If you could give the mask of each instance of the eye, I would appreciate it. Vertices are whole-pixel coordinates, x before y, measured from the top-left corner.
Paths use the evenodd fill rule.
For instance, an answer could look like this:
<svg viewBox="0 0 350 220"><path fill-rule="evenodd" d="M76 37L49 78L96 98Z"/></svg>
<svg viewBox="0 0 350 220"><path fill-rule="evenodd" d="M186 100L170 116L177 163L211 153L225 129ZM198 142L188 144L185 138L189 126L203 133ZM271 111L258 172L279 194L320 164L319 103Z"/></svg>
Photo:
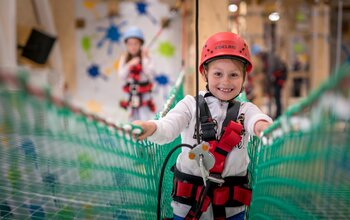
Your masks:
<svg viewBox="0 0 350 220"><path fill-rule="evenodd" d="M229 75L233 78L236 78L240 76L241 75L237 72L234 72Z"/></svg>
<svg viewBox="0 0 350 220"><path fill-rule="evenodd" d="M220 72L214 72L214 76L217 77L223 76L222 75L222 73Z"/></svg>

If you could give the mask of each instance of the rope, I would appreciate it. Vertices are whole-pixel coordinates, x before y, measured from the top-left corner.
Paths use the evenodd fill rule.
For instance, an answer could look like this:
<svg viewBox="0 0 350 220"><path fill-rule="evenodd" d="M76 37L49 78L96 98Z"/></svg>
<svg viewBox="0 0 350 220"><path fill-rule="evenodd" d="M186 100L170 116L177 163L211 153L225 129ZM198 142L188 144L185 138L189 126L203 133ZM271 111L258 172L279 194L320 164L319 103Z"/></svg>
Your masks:
<svg viewBox="0 0 350 220"><path fill-rule="evenodd" d="M198 50L199 52L198 43L198 37L199 33L198 28L198 17L199 13L198 6L198 0L196 0L195 5L196 3L195 12L195 41L196 47L195 45L196 51L196 72L195 70L196 78L196 136L198 144L200 144L200 140L199 123L199 83L199 75L198 71L199 61L198 55L199 57Z"/></svg>

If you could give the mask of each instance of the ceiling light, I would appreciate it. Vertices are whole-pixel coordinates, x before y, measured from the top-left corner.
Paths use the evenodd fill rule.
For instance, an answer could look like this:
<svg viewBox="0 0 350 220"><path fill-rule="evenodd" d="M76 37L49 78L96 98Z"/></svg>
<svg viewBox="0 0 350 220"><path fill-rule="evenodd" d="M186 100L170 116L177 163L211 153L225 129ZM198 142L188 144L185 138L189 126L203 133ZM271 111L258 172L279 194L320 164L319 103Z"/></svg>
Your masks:
<svg viewBox="0 0 350 220"><path fill-rule="evenodd" d="M278 12L274 12L270 14L268 18L269 18L270 21L277 21L281 18L280 17Z"/></svg>
<svg viewBox="0 0 350 220"><path fill-rule="evenodd" d="M235 4L230 4L228 7L229 12L236 12L238 10L238 6Z"/></svg>

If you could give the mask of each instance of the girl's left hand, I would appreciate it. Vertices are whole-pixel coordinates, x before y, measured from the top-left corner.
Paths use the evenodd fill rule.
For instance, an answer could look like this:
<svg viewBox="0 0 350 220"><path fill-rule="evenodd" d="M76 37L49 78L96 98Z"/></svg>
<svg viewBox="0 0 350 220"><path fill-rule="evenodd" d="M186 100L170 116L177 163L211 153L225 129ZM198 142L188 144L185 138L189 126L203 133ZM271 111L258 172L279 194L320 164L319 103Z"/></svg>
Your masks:
<svg viewBox="0 0 350 220"><path fill-rule="evenodd" d="M271 123L267 121L263 120L260 120L256 122L254 127L254 131L255 135L259 137L259 138L261 137L261 133L267 128L271 125Z"/></svg>

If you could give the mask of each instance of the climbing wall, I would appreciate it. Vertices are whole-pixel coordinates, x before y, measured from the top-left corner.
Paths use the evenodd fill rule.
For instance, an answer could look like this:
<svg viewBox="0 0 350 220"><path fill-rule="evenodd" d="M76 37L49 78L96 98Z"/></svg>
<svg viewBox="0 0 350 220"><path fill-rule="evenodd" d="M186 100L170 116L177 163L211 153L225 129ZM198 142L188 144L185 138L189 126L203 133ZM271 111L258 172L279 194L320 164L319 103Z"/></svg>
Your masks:
<svg viewBox="0 0 350 220"><path fill-rule="evenodd" d="M181 18L179 14L170 10L169 6L156 0L135 2L136 1L120 1L118 10L114 16L109 16L108 5L106 1L99 1L77 0L76 4L77 16L76 20L77 26L77 43L78 47L77 60L77 91L74 97L74 101L87 111L122 122L128 118L126 113L119 105L119 101L127 97L122 91L123 82L118 78L117 73L120 55L126 50L122 37L125 30L130 26L138 26L144 32L145 38L145 44L154 63L155 69L154 81L155 85L154 94L158 112L159 111L167 97L171 87L173 86L181 70ZM170 25L161 30L162 22L166 19L170 19Z"/></svg>

